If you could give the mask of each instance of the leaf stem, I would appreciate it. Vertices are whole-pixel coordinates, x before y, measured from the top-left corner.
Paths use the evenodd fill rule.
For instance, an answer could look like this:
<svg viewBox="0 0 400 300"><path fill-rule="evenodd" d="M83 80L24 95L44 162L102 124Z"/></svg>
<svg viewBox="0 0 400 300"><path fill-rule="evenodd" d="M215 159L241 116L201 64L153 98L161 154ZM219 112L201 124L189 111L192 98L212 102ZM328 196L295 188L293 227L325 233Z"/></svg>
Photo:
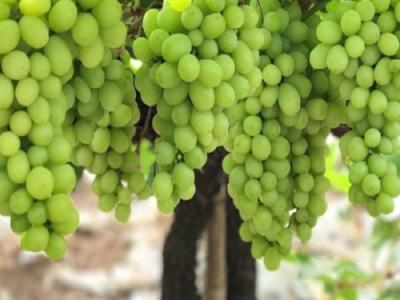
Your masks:
<svg viewBox="0 0 400 300"><path fill-rule="evenodd" d="M304 21L308 19L309 17L322 10L330 0L323 0L319 2L309 10L303 14L302 20Z"/></svg>

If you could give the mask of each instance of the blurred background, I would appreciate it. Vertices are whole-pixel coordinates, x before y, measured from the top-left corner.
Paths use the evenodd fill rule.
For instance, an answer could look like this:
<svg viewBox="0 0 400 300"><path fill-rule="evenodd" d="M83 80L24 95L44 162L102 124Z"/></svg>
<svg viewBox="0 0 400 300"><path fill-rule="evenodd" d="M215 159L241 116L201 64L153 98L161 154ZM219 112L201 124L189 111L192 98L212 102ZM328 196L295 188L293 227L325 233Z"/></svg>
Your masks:
<svg viewBox="0 0 400 300"><path fill-rule="evenodd" d="M123 300L160 300L163 262L163 244L173 221L173 216L165 216L158 212L155 199L144 201L133 200L133 214L128 224L117 224L112 214L102 214L97 207L97 198L91 194L91 175L84 173L72 197L81 214L81 226L77 233L68 238L68 253L63 261L52 263L42 255L29 254L20 251L18 241L9 228L9 219L0 217L0 300L104 300L108 299ZM257 265L257 300L357 300L391 300L400 299L400 255L399 226L400 204L392 215L374 220L363 209L349 205L346 193L349 186L347 170L338 151L338 141L332 138L329 142L330 148L327 170L327 176L332 180L332 189L326 197L329 207L326 215L322 217L314 231L312 241L305 246L295 240L293 253L277 272L267 272L260 261ZM203 289L206 264L206 250L205 241L198 244L197 287ZM144 143L141 157L144 168L150 169L153 159L148 143ZM400 161L399 157L394 157L394 161Z"/></svg>

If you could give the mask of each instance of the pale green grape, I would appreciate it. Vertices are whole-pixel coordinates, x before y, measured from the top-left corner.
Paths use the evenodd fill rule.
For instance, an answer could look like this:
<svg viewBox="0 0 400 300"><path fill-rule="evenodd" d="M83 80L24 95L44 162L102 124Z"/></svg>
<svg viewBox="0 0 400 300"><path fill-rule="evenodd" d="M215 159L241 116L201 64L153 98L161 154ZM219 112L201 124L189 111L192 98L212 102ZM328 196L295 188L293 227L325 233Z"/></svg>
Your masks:
<svg viewBox="0 0 400 300"><path fill-rule="evenodd" d="M54 185L54 181L50 171L43 167L34 167L30 172L27 177L26 182L26 188L29 194L34 198L39 200L43 200L50 196L53 190Z"/></svg>
<svg viewBox="0 0 400 300"><path fill-rule="evenodd" d="M126 24L121 21L120 21L115 24L105 29L104 28L100 30L100 35L103 42L105 46L116 49L117 48L122 47L125 43L127 35Z"/></svg>
<svg viewBox="0 0 400 300"><path fill-rule="evenodd" d="M9 176L9 177L13 182L17 184L24 184L30 171L30 167L28 158L25 152L21 151L18 152L18 153L12 156L8 159L7 165L7 169Z"/></svg>
<svg viewBox="0 0 400 300"><path fill-rule="evenodd" d="M97 37L95 41L91 44L87 46L79 46L78 51L78 55L80 60L85 67L90 68L94 68L100 65L101 62L105 54L104 44L103 43L101 38Z"/></svg>
<svg viewBox="0 0 400 300"><path fill-rule="evenodd" d="M35 225L30 228L26 233L23 238L24 242L23 241L24 248L29 251L36 252L40 252L45 250L49 243L49 232L47 228L45 226L41 225Z"/></svg>
<svg viewBox="0 0 400 300"><path fill-rule="evenodd" d="M340 25L333 21L323 21L318 25L316 33L318 40L325 44L326 45L333 45L339 43L342 38L343 33L342 32Z"/></svg>
<svg viewBox="0 0 400 300"><path fill-rule="evenodd" d="M13 133L8 131L7 131L0 134L0 154L7 157L13 156L17 154L20 148L21 144L19 137Z"/></svg>
<svg viewBox="0 0 400 300"><path fill-rule="evenodd" d="M49 0L43 0L33 1L35 2L28 0L21 0L19 4L19 7L21 11L24 15L33 16L41 16L48 12L50 10L51 6L51 1Z"/></svg>
<svg viewBox="0 0 400 300"><path fill-rule="evenodd" d="M14 88L12 83L10 79L9 79L5 76L1 74L0 75L0 109L5 109L10 107L14 99Z"/></svg>
<svg viewBox="0 0 400 300"><path fill-rule="evenodd" d="M171 175L167 173L163 172L162 172L158 174L157 174L153 181L152 186L152 191L159 201L164 201L171 197L173 190L173 180Z"/></svg>
<svg viewBox="0 0 400 300"><path fill-rule="evenodd" d="M224 18L221 14L217 13L214 13L209 15L205 17L201 25L201 30L204 35L205 39L215 39L222 35L226 28L226 23Z"/></svg>
<svg viewBox="0 0 400 300"><path fill-rule="evenodd" d="M182 12L181 19L182 25L188 30L192 30L198 28L201 24L203 20L203 14L201 10L196 6L194 5L190 5Z"/></svg>
<svg viewBox="0 0 400 300"><path fill-rule="evenodd" d="M64 237L60 234L56 232L52 232L49 237L49 240L47 246L45 250L46 255L53 261L56 261L62 259L65 255L67 248L67 244Z"/></svg>
<svg viewBox="0 0 400 300"><path fill-rule="evenodd" d="M1 62L1 66L4 73L7 77L13 80L20 80L24 78L29 74L30 68L30 62L28 56L23 52L18 50L14 50L16 51L11 52L4 56Z"/></svg>
<svg viewBox="0 0 400 300"><path fill-rule="evenodd" d="M49 41L46 45L44 49L44 53L47 58L50 62L52 72L56 75L61 76L66 74L70 69L72 65L72 58L71 53L67 45L63 39L55 35L50 37Z"/></svg>
<svg viewBox="0 0 400 300"><path fill-rule="evenodd" d="M162 46L162 55L165 60L166 61L172 63L178 63L181 58L185 55L190 53L192 49L192 45L190 40L186 35L180 34L176 34L167 38L164 42Z"/></svg>
<svg viewBox="0 0 400 300"><path fill-rule="evenodd" d="M10 210L14 213L19 215L27 213L31 207L33 203L33 199L26 190L21 188L16 191L11 195L9 203L10 207Z"/></svg>
<svg viewBox="0 0 400 300"><path fill-rule="evenodd" d="M8 53L12 51L18 46L20 38L20 32L19 28L18 23L12 20L4 20L0 21L0 54L4 54Z"/></svg>

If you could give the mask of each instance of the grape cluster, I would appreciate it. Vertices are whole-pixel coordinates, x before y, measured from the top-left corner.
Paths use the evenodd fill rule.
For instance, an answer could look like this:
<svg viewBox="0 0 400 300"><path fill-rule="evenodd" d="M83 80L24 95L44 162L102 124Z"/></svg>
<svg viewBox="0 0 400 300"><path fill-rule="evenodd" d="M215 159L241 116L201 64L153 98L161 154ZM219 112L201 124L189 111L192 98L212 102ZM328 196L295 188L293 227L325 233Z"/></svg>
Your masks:
<svg viewBox="0 0 400 300"><path fill-rule="evenodd" d="M117 0L81 0L77 1L61 0L53 3L49 0L0 2L0 214L11 217L11 229L21 237L21 248L28 251L39 252L44 251L53 261L62 258L66 250L65 236L75 232L79 224L79 215L68 195L76 186L76 175L71 163L71 158L99 174L107 171L108 176L100 186L110 192L115 176L104 165L104 156L93 155L93 163L89 163L92 152L98 152L106 147L108 123L116 133L108 133L108 140L115 153L105 154L105 161L117 170L122 157L125 170L133 172L136 153L130 154L131 146L130 138L134 132L134 125L139 118L132 75L125 71L108 48L119 48L124 45L127 33L124 23L120 21L122 13L120 5ZM119 220L125 220L130 208L118 208ZM125 193L119 185L119 200L127 202ZM92 140L86 144L92 132ZM82 150L83 144L89 147ZM121 150L123 144L127 150ZM129 125L132 129L123 128Z"/></svg>
<svg viewBox="0 0 400 300"><path fill-rule="evenodd" d="M346 107L347 113L346 123L352 130L341 139L340 146L342 154L349 158L350 166L350 180L352 184L349 194L349 198L352 203L366 205L368 213L372 216L391 213L394 208L393 198L400 195L400 189L397 177L397 169L388 156L399 151L398 137L400 133L400 69L400 60L398 23L400 19L400 4L391 4L390 0L364 0L357 2L344 2L335 10L328 6L329 12L318 26L316 33L320 44L311 52L310 62L314 69L329 71L331 83L334 87L330 96L340 99Z"/></svg>
<svg viewBox="0 0 400 300"><path fill-rule="evenodd" d="M72 161L75 165L83 167L97 176L93 183L93 191L99 198L99 206L102 212L110 212L115 208L116 219L121 222L127 222L131 213L131 201L133 193L138 194L139 198L146 199L150 196L150 188L146 183L144 175L137 171L139 159L132 143L132 139L136 132L135 124L139 121L140 113L136 101L136 93L133 83L133 74L125 68L121 60L113 59L111 52L103 58L100 65L90 69L81 64L73 80L68 84L64 86L65 91L70 91L71 97L76 97L78 101L74 108L69 111L69 120L68 125L73 141ZM128 181L128 185L123 183Z"/></svg>
<svg viewBox="0 0 400 300"><path fill-rule="evenodd" d="M157 198L159 209L164 212L171 213L180 201L191 199L196 191L194 170L202 168L207 160L207 154L224 144L228 137L230 111L237 101L252 94L259 86L261 81L261 72L255 65L255 61L259 59L258 51L264 44L264 33L255 27L260 19L257 11L249 6L238 6L238 0L214 1L194 0L192 4L188 1L165 1L162 10L151 9L146 14L143 21L143 28L146 36L134 40L133 49L136 58L144 63L137 73L136 84L142 99L149 106L156 106L157 113L153 120L153 127L160 136L155 145L156 160L161 169L152 182L152 191ZM239 39L238 29L243 29Z"/></svg>
<svg viewBox="0 0 400 300"><path fill-rule="evenodd" d="M274 270L278 268L282 257L287 256L291 251L293 231L304 243L309 240L318 218L325 213L327 206L323 196L330 188L329 180L324 176L325 168L325 142L330 130L340 124L342 109L333 101L328 101L321 96L329 90L329 80L325 73L312 74L308 62L309 52L317 42L315 36L319 18L312 18L305 22L301 21L301 10L297 3L281 8L277 1L270 1L259 11L263 14L263 22L253 31L265 36L267 41L263 46L254 47L253 43L260 39L255 37L247 38L248 30L239 30L239 36L249 47L260 51L256 66L261 80L251 96L239 101L234 110L235 123L231 128L229 138L225 146L229 153L223 161L223 168L229 175L228 191L240 213L244 222L240 229L242 240L252 243L251 251L254 258L259 259L264 258L264 263L267 269Z"/></svg>

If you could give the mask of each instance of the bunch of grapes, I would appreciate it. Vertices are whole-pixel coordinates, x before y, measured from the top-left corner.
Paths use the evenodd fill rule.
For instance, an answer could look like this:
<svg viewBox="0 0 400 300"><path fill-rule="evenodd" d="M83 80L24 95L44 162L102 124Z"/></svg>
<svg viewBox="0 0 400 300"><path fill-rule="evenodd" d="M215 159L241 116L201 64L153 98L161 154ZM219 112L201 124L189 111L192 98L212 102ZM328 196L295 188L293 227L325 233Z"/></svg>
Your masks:
<svg viewBox="0 0 400 300"><path fill-rule="evenodd" d="M137 171L139 159L132 143L132 139L136 132L135 124L139 121L140 113L136 101L136 93L133 83L133 74L125 68L122 60L113 59L111 52L102 59L102 63L94 68L87 68L81 64L79 68L79 72L75 72L74 79L68 84L64 86L65 91L70 91L71 97L76 97L78 103L68 113L68 127L71 131L73 141L72 162L76 165L86 168L91 173L96 174L96 178L93 183L93 192L100 198L99 205L102 212L110 212L115 208L116 219L121 222L127 222L131 213L131 201L133 193L137 194L140 199L147 199L150 195L150 188L146 183L144 175ZM128 185L123 183L128 181Z"/></svg>
<svg viewBox="0 0 400 300"><path fill-rule="evenodd" d="M2 215L11 216L11 229L21 237L21 249L36 252L44 251L53 261L62 258L66 250L65 236L75 232L79 224L79 215L68 195L76 185L75 169L70 165L71 158L88 164L90 153L77 150L78 140L87 139L98 121L105 128L110 124L117 133L109 137L110 143L122 153L122 145L131 146L129 138L135 133L123 127L135 125L139 117L135 101L135 93L132 76L126 73L108 48L119 48L124 45L127 33L124 23L120 21L122 13L120 5L116 0L81 0L77 2L62 0L52 4L50 0L22 0L17 2L11 0L0 3L0 211ZM95 131L89 152L101 149L108 142L102 139L107 133ZM97 162L90 165L88 169L104 168L104 157L92 159ZM110 165L116 167L122 157L115 153L109 155ZM136 155L125 154L126 165L132 164ZM119 209L122 221L127 214L123 209ZM107 182L103 185L108 188L114 183ZM80 120L86 123L80 127ZM76 115L82 116L78 121Z"/></svg>
<svg viewBox="0 0 400 300"><path fill-rule="evenodd" d="M397 169L388 156L399 151L398 138L400 130L400 60L398 23L400 19L400 4L391 4L390 0L364 0L357 2L344 2L335 10L328 8L329 12L318 26L316 33L320 43L311 54L310 61L313 68L319 70L329 70L331 83L333 87L331 95L341 100L347 107L347 124L352 130L341 139L340 146L342 154L349 158L350 166L350 179L352 186L349 192L349 198L352 203L359 205L366 205L368 213L372 216L391 213L394 208L393 198L400 194L397 176Z"/></svg>
<svg viewBox="0 0 400 300"><path fill-rule="evenodd" d="M312 74L308 64L309 50L316 45L315 30L320 18L311 18L305 23L300 20L302 13L297 3L281 8L277 1L269 1L267 6L259 12L264 13L260 27L252 30L267 37L268 42L258 48L252 44L261 39L253 37L246 40L248 30L240 31L240 37L249 47L259 51L259 58L256 65L262 80L251 96L239 101L234 110L235 123L230 131L230 135L225 147L230 152L223 161L223 168L229 175L228 191L240 213L244 222L240 229L242 240L252 243L252 254L256 260L263 258L266 269L273 270L278 269L282 257L287 256L291 251L293 231L304 243L309 240L319 217L325 213L327 206L323 197L330 187L329 180L324 176L325 168L325 143L330 130L340 124L342 109L333 101L327 101L321 96L328 92L329 80L325 73Z"/></svg>
<svg viewBox="0 0 400 300"><path fill-rule="evenodd" d="M136 76L136 85L141 94L141 99L149 106L156 106L157 113L153 121L153 127L160 136L155 145L156 160L161 169L152 182L152 191L157 198L159 209L164 212L171 213L180 201L191 199L196 191L194 170L202 168L207 160L207 155L226 142L228 136L230 108L240 99L249 96L258 88L261 81L261 72L255 66L255 61L259 59L258 51L264 44L264 33L256 28L259 18L257 11L249 6L238 6L238 0L222 1L194 0L192 4L188 1L165 1L162 10L151 9L146 14L143 21L143 28L147 37L140 37L134 41L133 50L136 58L144 63ZM253 39L253 43L249 47L246 42ZM242 34L238 39L238 32L243 29Z"/></svg>

